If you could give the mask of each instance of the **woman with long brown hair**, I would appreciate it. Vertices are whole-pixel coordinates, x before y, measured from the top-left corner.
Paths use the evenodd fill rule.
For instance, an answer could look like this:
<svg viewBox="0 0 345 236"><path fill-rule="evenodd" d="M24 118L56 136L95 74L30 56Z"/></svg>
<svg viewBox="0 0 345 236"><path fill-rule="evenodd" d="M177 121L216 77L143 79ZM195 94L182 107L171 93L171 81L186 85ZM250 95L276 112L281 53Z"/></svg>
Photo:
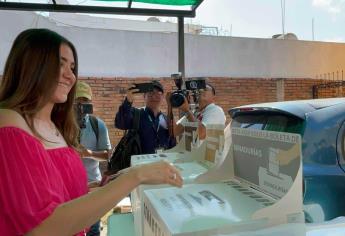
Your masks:
<svg viewBox="0 0 345 236"><path fill-rule="evenodd" d="M52 31L45 29L28 29L19 34L15 40L6 63L0 89L0 235L84 235L86 228L95 222L140 183L158 184L166 183L176 186L182 186L182 180L177 170L168 163L162 162L130 169L115 180L98 190L88 194L86 174L77 151L78 145L77 141L78 129L74 115L73 104L78 67L77 54L75 48L67 39Z"/></svg>

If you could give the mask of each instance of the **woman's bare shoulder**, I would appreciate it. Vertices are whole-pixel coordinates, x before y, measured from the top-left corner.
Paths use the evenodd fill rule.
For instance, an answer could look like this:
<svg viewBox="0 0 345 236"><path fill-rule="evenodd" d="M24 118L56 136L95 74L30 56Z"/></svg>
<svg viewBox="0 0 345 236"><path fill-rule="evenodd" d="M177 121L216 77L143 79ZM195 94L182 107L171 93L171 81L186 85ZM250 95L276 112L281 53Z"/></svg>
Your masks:
<svg viewBox="0 0 345 236"><path fill-rule="evenodd" d="M17 112L11 109L0 109L0 128L3 127L15 127L20 128L30 133L31 134L32 133L24 118Z"/></svg>

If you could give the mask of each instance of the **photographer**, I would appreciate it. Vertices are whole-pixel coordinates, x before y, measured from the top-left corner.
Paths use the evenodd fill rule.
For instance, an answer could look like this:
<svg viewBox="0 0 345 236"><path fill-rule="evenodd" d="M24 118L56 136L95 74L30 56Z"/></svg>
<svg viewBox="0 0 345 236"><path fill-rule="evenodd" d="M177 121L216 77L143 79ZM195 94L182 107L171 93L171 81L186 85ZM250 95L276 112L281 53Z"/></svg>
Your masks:
<svg viewBox="0 0 345 236"><path fill-rule="evenodd" d="M150 82L152 83L137 84L127 90L127 94L125 99L119 108L115 118L115 127L119 129L126 130L133 128L133 119L134 109L139 109L132 106L134 94L137 93L144 93L145 107L139 108L140 111L139 132L142 154L150 154L155 153L157 149L169 149L176 145L175 139L170 137L168 129L168 124L166 115L161 112L161 105L164 98L164 90L162 85L157 81ZM147 85L145 87L141 85Z"/></svg>
<svg viewBox="0 0 345 236"><path fill-rule="evenodd" d="M190 106L186 98L185 99L183 104L179 108L185 115L178 121L174 127L174 133L176 136L182 134L184 130L182 124L187 121L193 122L200 121L199 126L199 139L202 140L206 138L206 126L209 124L225 124L226 118L223 109L219 106L214 104L216 95L214 87L210 84L206 82L206 88L200 91L198 99L198 105L199 103L198 109L194 113L190 110ZM170 97L168 94L167 98L167 102L170 103Z"/></svg>
<svg viewBox="0 0 345 236"><path fill-rule="evenodd" d="M81 154L83 164L87 172L89 187L96 187L102 178L99 166L99 161L107 161L111 147L111 146L107 128L104 122L99 118L92 115L93 111L92 102L92 91L90 86L86 82L77 81L75 105L77 113L77 118L80 129L80 143L83 147ZM93 225L91 227L87 235L88 236L100 235L100 220ZM95 185L91 184L95 182Z"/></svg>

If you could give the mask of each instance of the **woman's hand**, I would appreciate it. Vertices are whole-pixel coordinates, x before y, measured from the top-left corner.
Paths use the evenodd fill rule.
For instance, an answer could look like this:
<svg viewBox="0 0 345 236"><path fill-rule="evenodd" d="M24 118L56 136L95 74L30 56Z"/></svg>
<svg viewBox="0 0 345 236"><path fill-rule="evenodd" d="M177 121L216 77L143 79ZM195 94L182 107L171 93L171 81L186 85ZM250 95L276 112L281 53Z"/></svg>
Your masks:
<svg viewBox="0 0 345 236"><path fill-rule="evenodd" d="M178 187L182 187L183 183L182 177L181 177L179 172L172 164L165 161L154 162L156 163L145 164L129 168L119 171L124 174L127 173L133 173L138 179L141 184L169 184Z"/></svg>

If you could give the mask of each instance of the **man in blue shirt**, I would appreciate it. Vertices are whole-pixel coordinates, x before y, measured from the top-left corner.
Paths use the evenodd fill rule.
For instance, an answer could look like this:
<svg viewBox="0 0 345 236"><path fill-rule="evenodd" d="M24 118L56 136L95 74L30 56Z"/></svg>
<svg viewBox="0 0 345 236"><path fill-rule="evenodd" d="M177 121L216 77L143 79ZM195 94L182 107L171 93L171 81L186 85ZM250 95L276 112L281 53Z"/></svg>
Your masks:
<svg viewBox="0 0 345 236"><path fill-rule="evenodd" d="M102 178L99 166L99 161L107 161L111 148L111 146L107 128L103 120L92 115L93 111L92 106L92 94L91 87L85 82L78 81L77 86L75 104L77 106L78 120L81 129L80 134L80 143L83 148L81 155L82 157L82 161L87 172L88 177L89 187L94 187L98 185ZM86 236L93 236L100 235L100 222L98 222L92 226Z"/></svg>
<svg viewBox="0 0 345 236"><path fill-rule="evenodd" d="M142 154L148 154L155 153L157 149L169 149L173 147L176 143L174 138L169 136L167 116L162 113L160 108L162 103L164 100L164 90L162 85L157 81L153 81L153 91L148 92L144 94L145 107L140 108L140 114L139 133L141 144ZM128 89L126 98L120 106L115 118L115 127L124 130L131 129L133 125L133 119L134 109L139 109L132 107L134 97L133 93L138 92L138 90L134 89Z"/></svg>

